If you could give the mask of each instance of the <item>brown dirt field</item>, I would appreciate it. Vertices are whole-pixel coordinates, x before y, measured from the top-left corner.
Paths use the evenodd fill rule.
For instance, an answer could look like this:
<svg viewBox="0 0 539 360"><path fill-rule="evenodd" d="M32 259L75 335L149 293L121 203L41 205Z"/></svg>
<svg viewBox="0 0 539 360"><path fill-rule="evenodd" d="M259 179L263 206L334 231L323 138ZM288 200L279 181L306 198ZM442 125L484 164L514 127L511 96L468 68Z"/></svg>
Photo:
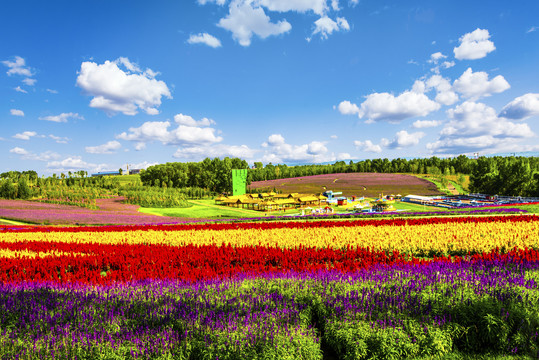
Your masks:
<svg viewBox="0 0 539 360"><path fill-rule="evenodd" d="M248 190L260 189L266 191L276 190L283 193L320 193L325 191L325 189L343 193L343 196L353 196L376 197L383 193L384 195L395 194L407 195L411 194L418 195L437 195L441 194L433 183L427 180L421 179L411 175L401 174L357 173L340 173L338 174L329 174L263 181L254 182L249 185Z"/></svg>

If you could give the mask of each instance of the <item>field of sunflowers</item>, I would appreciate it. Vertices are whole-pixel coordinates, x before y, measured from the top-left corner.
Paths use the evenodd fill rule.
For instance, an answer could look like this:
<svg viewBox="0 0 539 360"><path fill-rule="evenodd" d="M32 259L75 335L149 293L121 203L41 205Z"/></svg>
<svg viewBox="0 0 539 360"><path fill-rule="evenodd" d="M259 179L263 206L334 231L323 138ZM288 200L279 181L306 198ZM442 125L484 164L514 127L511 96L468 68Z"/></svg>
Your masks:
<svg viewBox="0 0 539 360"><path fill-rule="evenodd" d="M359 220L355 219L191 224L151 226L137 225L87 227L0 226L0 359L28 359L43 358L66 359L360 359L448 358L539 358L539 216L535 215L473 216Z"/></svg>

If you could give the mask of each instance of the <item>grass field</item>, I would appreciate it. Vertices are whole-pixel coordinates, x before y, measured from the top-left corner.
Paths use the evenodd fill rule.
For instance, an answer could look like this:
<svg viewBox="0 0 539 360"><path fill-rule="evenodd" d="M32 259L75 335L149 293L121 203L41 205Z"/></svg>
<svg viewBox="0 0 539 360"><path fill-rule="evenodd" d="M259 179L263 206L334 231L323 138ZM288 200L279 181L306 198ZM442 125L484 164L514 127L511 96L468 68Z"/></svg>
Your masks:
<svg viewBox="0 0 539 360"><path fill-rule="evenodd" d="M139 211L148 214L186 218L205 218L209 219L214 218L246 218L261 217L265 215L263 212L238 208L231 208L222 206L214 205L214 200L198 200L194 201L192 200L188 202L193 205L188 208L140 208Z"/></svg>

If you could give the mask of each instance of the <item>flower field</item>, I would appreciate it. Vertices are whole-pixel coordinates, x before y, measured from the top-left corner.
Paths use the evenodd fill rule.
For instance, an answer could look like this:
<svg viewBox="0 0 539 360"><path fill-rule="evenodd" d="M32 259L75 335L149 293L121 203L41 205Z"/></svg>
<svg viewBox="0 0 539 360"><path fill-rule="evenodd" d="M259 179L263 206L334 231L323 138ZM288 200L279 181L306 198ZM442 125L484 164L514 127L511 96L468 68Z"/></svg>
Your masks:
<svg viewBox="0 0 539 360"><path fill-rule="evenodd" d="M152 226L138 225L86 227L0 226L0 358L114 359L120 358L193 359L322 359L429 358L446 354L463 357L486 354L490 357L513 355L517 358L537 358L539 352L539 217L535 215L384 219L190 224Z"/></svg>

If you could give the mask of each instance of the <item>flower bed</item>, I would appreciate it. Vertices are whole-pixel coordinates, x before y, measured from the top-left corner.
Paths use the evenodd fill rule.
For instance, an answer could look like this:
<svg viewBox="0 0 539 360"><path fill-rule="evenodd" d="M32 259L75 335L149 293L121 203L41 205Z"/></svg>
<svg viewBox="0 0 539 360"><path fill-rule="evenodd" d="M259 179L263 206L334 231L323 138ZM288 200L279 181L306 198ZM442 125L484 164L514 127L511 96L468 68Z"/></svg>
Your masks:
<svg viewBox="0 0 539 360"><path fill-rule="evenodd" d="M515 354L520 358L537 356L539 349L539 216L513 216L292 222L195 224L160 226L119 226L64 228L34 227L3 227L0 236L0 358L100 358L162 358L233 359L239 358L320 359L330 354L339 359L433 357L451 353L456 357L488 352L488 356Z"/></svg>

